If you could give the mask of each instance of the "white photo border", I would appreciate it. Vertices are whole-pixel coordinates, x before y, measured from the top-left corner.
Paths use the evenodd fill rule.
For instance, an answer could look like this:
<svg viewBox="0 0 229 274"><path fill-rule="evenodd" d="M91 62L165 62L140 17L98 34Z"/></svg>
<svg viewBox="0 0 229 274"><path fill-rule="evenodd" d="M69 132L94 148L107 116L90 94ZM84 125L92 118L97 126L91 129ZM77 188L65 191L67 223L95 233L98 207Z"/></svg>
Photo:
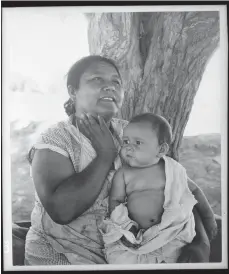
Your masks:
<svg viewBox="0 0 229 274"><path fill-rule="evenodd" d="M185 5L179 5L175 6L96 6L92 7L88 6L67 7L28 7L25 9L75 9L76 12L83 13L91 12L95 13L108 12L167 12L208 11L217 10L220 14L220 24L221 68L221 107L221 134L221 175L222 217L222 235L223 239L222 262L220 263L163 264L147 265L103 265L55 266L12 266L12 219L11 188L11 183L10 130L10 123L9 119L11 110L7 107L10 100L9 94L4 86L4 49L7 45L4 42L4 8L2 10L3 21L2 34L2 55L3 59L2 72L2 85L3 93L2 98L3 128L3 166L3 183L2 187L3 193L3 222L4 270L59 270L112 270L165 269L221 269L228 268L228 248L227 244L228 238L227 217L227 205L228 201L227 192L227 132L227 107L228 97L227 93L228 87L227 77L228 65L227 61L228 59L227 17L226 6L218 5L202 5L204 6L193 5L189 6Z"/></svg>

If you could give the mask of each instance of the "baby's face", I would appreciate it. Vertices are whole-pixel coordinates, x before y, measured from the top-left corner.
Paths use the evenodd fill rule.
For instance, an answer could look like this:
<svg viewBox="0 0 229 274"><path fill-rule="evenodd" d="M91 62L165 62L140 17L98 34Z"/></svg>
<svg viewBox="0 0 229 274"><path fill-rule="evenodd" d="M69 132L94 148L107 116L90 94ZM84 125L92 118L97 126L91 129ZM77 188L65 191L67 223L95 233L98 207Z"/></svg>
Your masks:
<svg viewBox="0 0 229 274"><path fill-rule="evenodd" d="M126 127L124 128L123 137L123 144L120 155L124 163L132 167L145 167L150 166L158 162L158 154L160 150L160 146L158 140L156 132L153 130L152 125L148 122L141 122L137 123L131 123Z"/></svg>

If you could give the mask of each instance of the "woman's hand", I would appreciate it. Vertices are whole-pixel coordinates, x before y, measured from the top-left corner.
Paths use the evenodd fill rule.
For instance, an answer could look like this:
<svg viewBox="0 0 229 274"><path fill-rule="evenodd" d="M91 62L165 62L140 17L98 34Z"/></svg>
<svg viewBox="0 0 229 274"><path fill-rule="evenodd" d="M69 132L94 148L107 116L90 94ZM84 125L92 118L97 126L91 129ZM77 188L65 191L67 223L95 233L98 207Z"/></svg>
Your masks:
<svg viewBox="0 0 229 274"><path fill-rule="evenodd" d="M99 116L98 115L98 120L97 120L93 117L89 115L84 115L82 119L80 119L80 122L81 128L83 132L82 132L91 142L93 147L98 155L107 155L111 156L115 158L117 156L118 152L117 148L115 146L114 141L112 135L107 126L103 118Z"/></svg>
<svg viewBox="0 0 229 274"><path fill-rule="evenodd" d="M177 263L200 263L209 262L210 252L210 246L203 242L194 240L193 242L183 247L180 255L177 261Z"/></svg>

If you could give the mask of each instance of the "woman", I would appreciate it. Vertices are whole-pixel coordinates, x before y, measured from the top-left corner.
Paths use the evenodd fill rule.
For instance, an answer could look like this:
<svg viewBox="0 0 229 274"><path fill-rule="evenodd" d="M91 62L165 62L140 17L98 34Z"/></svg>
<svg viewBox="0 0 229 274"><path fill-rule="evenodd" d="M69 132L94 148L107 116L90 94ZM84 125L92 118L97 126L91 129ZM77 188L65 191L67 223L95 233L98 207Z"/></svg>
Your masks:
<svg viewBox="0 0 229 274"><path fill-rule="evenodd" d="M25 265L33 265L104 264L106 263L102 250L102 238L96 226L107 213L107 202L108 192L114 172L120 166L119 153L122 130L128 122L113 118L121 107L123 99L122 81L118 69L111 60L98 56L88 56L75 63L68 72L67 87L70 98L65 107L67 112L70 116L68 120L57 124L46 131L30 151L31 168L36 191L36 201L31 217L32 225L26 237L25 256ZM184 250L181 261L187 261L189 256L197 256L196 261L206 261L209 253L208 244L203 226L195 213L197 236L193 243Z"/></svg>

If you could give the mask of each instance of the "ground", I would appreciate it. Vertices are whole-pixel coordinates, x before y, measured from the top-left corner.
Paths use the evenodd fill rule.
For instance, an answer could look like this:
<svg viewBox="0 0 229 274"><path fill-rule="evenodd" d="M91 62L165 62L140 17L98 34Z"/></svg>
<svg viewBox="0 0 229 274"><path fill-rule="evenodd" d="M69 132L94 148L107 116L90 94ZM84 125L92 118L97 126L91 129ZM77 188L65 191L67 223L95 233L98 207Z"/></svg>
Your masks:
<svg viewBox="0 0 229 274"><path fill-rule="evenodd" d="M180 161L186 169L189 177L195 181L201 188L207 197L215 213L221 215L221 139L219 134L210 134L208 135L202 135L191 137L185 137L182 142L182 145L180 149ZM17 122L11 122L11 175L12 197L12 207L13 221L29 220L34 201L34 187L31 179L27 155L28 151L36 136L36 133L43 127L42 123L36 122L31 122L27 126L22 128Z"/></svg>

